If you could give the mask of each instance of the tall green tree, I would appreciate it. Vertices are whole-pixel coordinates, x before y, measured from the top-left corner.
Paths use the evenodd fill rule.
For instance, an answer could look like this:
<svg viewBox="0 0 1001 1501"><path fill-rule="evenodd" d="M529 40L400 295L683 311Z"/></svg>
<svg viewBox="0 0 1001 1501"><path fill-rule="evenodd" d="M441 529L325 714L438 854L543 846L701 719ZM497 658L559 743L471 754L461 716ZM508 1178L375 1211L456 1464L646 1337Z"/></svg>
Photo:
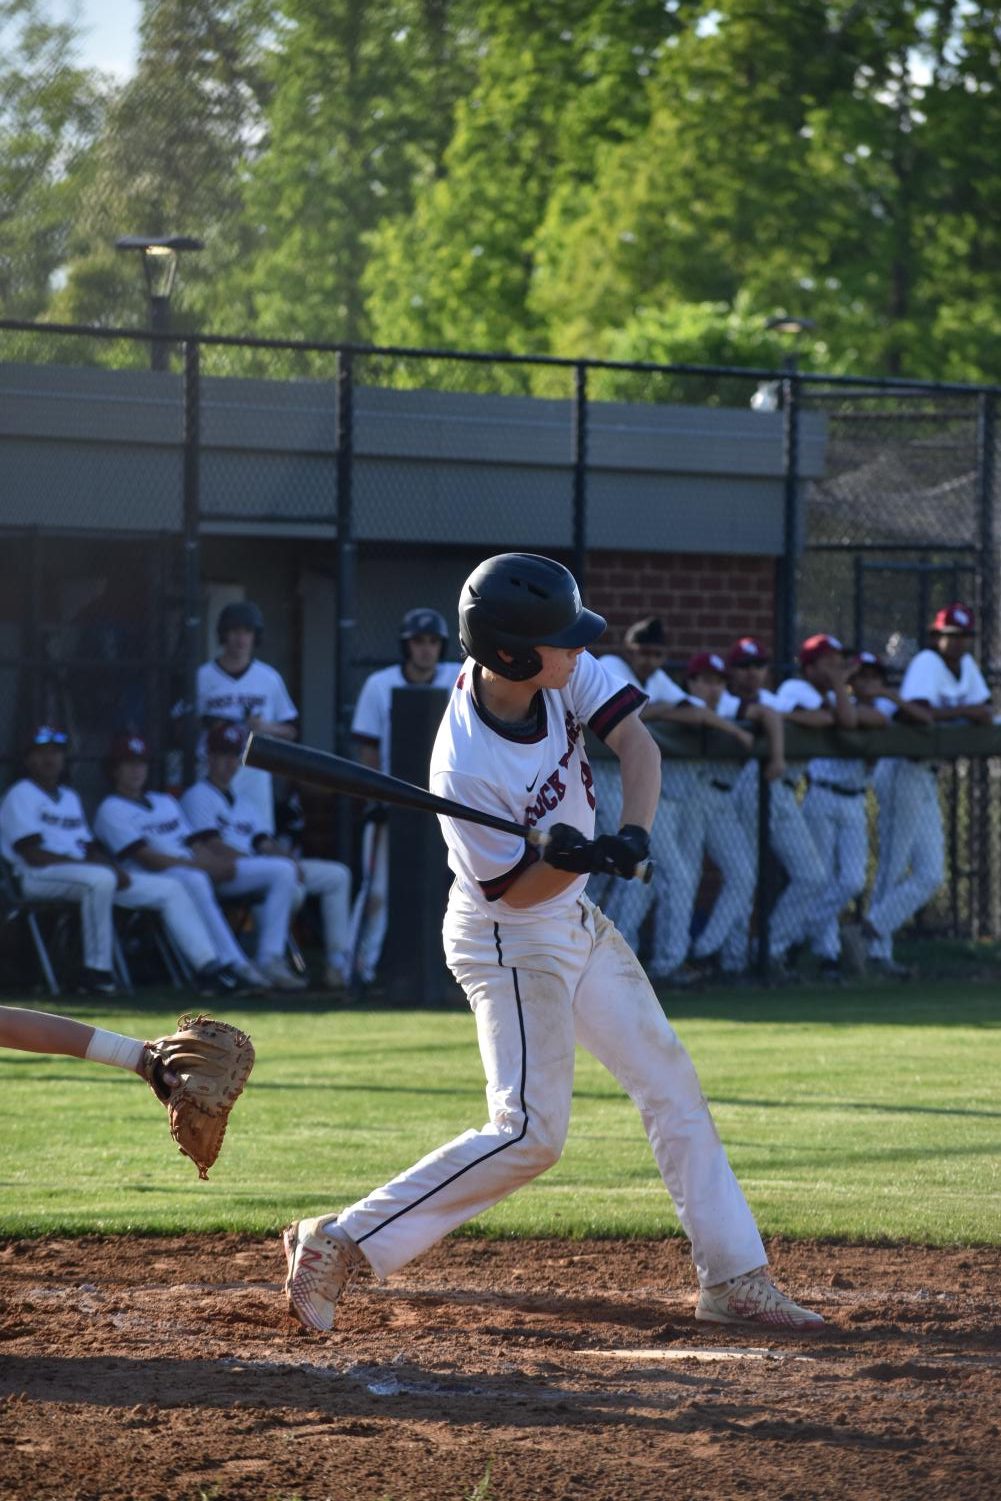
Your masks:
<svg viewBox="0 0 1001 1501"><path fill-rule="evenodd" d="M74 50L78 37L73 25L49 21L39 0L0 0L0 308L6 316L34 317L47 303L53 277L65 257L70 224L78 206L72 180L73 166L86 151L99 128L102 116L102 100L94 79L74 65Z"/></svg>
<svg viewBox="0 0 1001 1501"><path fill-rule="evenodd" d="M433 183L440 170L445 145L451 134L454 103L465 87L473 5L464 0L284 0L270 72L273 94L267 113L267 145L250 169L246 192L247 214L253 237L252 251L242 272L231 278L226 292L250 311L256 331L270 335L330 340L365 339L369 329L360 282L368 255L367 236L382 219L409 211L415 182Z"/></svg>
<svg viewBox="0 0 1001 1501"><path fill-rule="evenodd" d="M145 0L136 71L111 99L104 131L73 174L80 206L71 237L66 287L50 304L49 316L98 325L144 325L148 317L138 259L115 252L115 239L128 234L187 234L204 240L206 250L183 260L173 314L180 328L214 324L219 282L244 253L253 235L244 217L241 187L245 161L259 148L268 89L263 62L273 27L270 0Z"/></svg>
<svg viewBox="0 0 1001 1501"><path fill-rule="evenodd" d="M537 235L556 193L575 204L593 179L595 161L608 143L631 138L646 120L645 81L666 40L681 23L660 0L565 0L557 6L530 0L485 0L477 6L478 43L475 81L456 109L455 130L444 159L444 174L419 184L412 215L385 219L371 237L372 256L363 274L370 325L375 340L505 350L536 350L546 346L545 319L532 304Z"/></svg>
<svg viewBox="0 0 1001 1501"><path fill-rule="evenodd" d="M644 330L667 309L680 327L688 305L735 308L738 295L762 316L788 306L815 319L823 335L815 351L824 367L932 375L958 362L972 374L988 374L990 307L1000 290L986 246L995 244L1001 183L995 143L998 136L998 7L945 3L931 8L908 0L872 0L865 7L819 0L776 0L765 12L752 0L723 0L707 23L688 29L662 57L650 86L652 106L647 130L605 156L575 215L554 200L539 240L533 305L549 326L553 347L565 351L628 354L630 328L645 342Z"/></svg>

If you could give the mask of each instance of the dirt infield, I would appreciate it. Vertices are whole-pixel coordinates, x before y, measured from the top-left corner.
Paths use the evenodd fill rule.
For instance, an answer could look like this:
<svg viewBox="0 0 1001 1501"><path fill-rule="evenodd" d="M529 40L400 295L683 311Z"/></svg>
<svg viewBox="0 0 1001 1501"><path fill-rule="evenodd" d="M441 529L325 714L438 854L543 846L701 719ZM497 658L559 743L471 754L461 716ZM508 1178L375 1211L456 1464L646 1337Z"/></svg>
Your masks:
<svg viewBox="0 0 1001 1501"><path fill-rule="evenodd" d="M774 1243L770 1248L777 1278L830 1319L824 1336L808 1338L696 1324L692 1316L693 1275L682 1243L448 1241L382 1286L366 1280L348 1291L335 1334L322 1338L298 1329L285 1314L278 1243L239 1236L192 1236L167 1239L97 1238L8 1243L0 1251L0 1490L7 1501L168 1501L462 1501L476 1490L496 1501L684 1501L693 1498L996 1498L1001 1490L1001 1265L995 1252Z"/></svg>

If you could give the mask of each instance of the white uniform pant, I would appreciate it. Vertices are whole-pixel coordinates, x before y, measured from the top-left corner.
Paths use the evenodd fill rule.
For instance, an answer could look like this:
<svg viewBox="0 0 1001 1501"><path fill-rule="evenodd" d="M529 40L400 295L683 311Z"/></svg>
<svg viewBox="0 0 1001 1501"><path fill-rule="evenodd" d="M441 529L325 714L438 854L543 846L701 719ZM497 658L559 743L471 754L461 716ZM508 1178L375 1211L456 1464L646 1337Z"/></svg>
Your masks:
<svg viewBox="0 0 1001 1501"><path fill-rule="evenodd" d="M340 1214L337 1221L360 1247L380 1278L396 1270L462 1223L481 1213L554 1164L561 1155L569 1124L576 1044L583 1046L616 1077L638 1107L658 1168L689 1239L700 1282L711 1285L765 1264L766 1256L753 1217L728 1162L693 1065L662 1010L638 961L612 923L584 896L560 922L512 923L449 909L445 922L446 958L473 1008L486 1082L488 1122L478 1130L468 1130Z"/></svg>
<svg viewBox="0 0 1001 1501"><path fill-rule="evenodd" d="M370 821L364 825L362 840L362 878L351 915L350 949L355 972L367 981L372 979L381 955L388 919L389 854L387 824Z"/></svg>
<svg viewBox="0 0 1001 1501"><path fill-rule="evenodd" d="M253 900L254 919L257 932L256 963L266 965L283 958L287 944L291 919L301 900L298 873L294 860L284 856L262 855L246 855L236 859L236 877L217 886L218 894L225 899L245 897Z"/></svg>
<svg viewBox="0 0 1001 1501"><path fill-rule="evenodd" d="M769 789L769 840L771 849L786 873L787 883L772 911L769 929L770 953L781 959L791 944L798 941L808 919L824 889L828 876L793 788L785 781L778 780L771 783ZM740 776L736 794L744 824L753 848L757 849L758 801L758 767L753 763Z"/></svg>
<svg viewBox="0 0 1001 1501"><path fill-rule="evenodd" d="M662 791L650 838L650 855L655 865L651 883L617 880L605 897L608 913L631 948L637 951L640 930L651 904L655 902L649 971L654 975L664 976L679 968L685 962L690 940L691 904L685 899L693 878L689 857L679 844L683 808L697 793L697 779L688 764L665 760L662 771Z"/></svg>
<svg viewBox="0 0 1001 1501"><path fill-rule="evenodd" d="M301 878L299 901L305 896L316 896L319 902L327 962L341 962L350 945L350 894L351 878L349 868L340 862L322 859L306 858L298 861Z"/></svg>
<svg viewBox="0 0 1001 1501"><path fill-rule="evenodd" d="M114 904L125 909L151 909L157 912L171 939L192 969L197 972L217 962L215 947L194 900L182 882L174 879L170 873L129 872L129 887L115 892Z"/></svg>
<svg viewBox="0 0 1001 1501"><path fill-rule="evenodd" d="M28 867L20 877L21 890L27 898L75 902L80 909L83 961L87 968L110 972L112 967L112 910L117 881L115 871L106 865L75 861L40 867Z"/></svg>
<svg viewBox="0 0 1001 1501"><path fill-rule="evenodd" d="M893 934L930 900L945 879L944 835L936 771L924 763L894 760L879 763L873 779L878 802L878 830L879 850L876 879L867 919L880 936L868 946L871 958L892 958Z"/></svg>
<svg viewBox="0 0 1001 1501"><path fill-rule="evenodd" d="M723 969L742 970L746 963L746 944L737 944L735 957L731 934L747 933L753 906L756 880L756 858L745 828L737 813L733 793L703 781L699 785L699 797L686 807L681 826L681 847L692 846L692 858L685 857L685 867L694 873L690 894L689 914L695 905L704 850L720 873L722 884L710 914L692 947L693 956L701 959L722 951Z"/></svg>
<svg viewBox="0 0 1001 1501"><path fill-rule="evenodd" d="M809 939L813 951L820 959L835 961L841 956L841 940L838 918L843 909L863 891L866 882L869 844L865 791L852 795L840 794L812 784L803 802L803 816L809 828L819 857L827 874L824 886L814 899L814 905L805 912L803 925L796 941Z"/></svg>
<svg viewBox="0 0 1001 1501"><path fill-rule="evenodd" d="M187 866L171 866L169 872L172 878L180 882L191 897L199 914L203 921L214 949L214 961L219 964L240 969L247 965L247 955L239 944L229 923L218 904L215 885L205 871L193 865Z"/></svg>

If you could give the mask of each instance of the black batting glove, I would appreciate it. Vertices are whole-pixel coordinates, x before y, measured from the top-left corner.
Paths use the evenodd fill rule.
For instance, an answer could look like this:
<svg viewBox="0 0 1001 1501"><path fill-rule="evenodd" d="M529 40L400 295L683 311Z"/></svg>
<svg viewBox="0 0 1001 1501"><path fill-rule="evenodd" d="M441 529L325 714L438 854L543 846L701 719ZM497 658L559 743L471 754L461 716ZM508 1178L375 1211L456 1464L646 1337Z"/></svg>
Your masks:
<svg viewBox="0 0 1001 1501"><path fill-rule="evenodd" d="M650 836L648 831L641 826L633 825L624 825L618 830L617 840L626 844L633 854L633 862L631 868L627 870L620 868L617 873L628 876L632 876L637 865L648 859L650 852Z"/></svg>
<svg viewBox="0 0 1001 1501"><path fill-rule="evenodd" d="M543 850L543 860L558 870L580 874L586 874L594 872L594 842L588 839L577 829L569 825L559 823L552 826L548 831L549 838Z"/></svg>
<svg viewBox="0 0 1001 1501"><path fill-rule="evenodd" d="M649 835L639 826L624 825L617 835L602 835L590 841L579 831L565 824L556 824L550 831L550 841L545 848L544 860L559 870L582 874L602 874L632 877L638 864L647 858L649 851Z"/></svg>

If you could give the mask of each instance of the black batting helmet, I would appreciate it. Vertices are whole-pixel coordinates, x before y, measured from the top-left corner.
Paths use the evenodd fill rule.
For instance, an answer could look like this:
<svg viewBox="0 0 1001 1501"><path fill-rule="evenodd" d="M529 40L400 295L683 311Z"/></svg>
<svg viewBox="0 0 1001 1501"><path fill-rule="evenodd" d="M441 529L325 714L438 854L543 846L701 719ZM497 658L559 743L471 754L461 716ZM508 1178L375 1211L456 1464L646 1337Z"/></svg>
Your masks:
<svg viewBox="0 0 1001 1501"><path fill-rule="evenodd" d="M227 603L220 612L217 621L217 639L223 645L227 633L234 628L241 628L253 630L258 643L264 630L264 617L259 607L249 599Z"/></svg>
<svg viewBox="0 0 1001 1501"><path fill-rule="evenodd" d="M406 612L400 624L399 639L401 654L405 660L407 655L406 642L418 635L427 634L439 637L442 643L441 655L443 658L448 647L449 633L447 622L441 613L429 607L416 607Z"/></svg>
<svg viewBox="0 0 1001 1501"><path fill-rule="evenodd" d="M503 678L518 682L534 677L543 664L534 648L539 645L574 647L588 645L605 630L605 618L583 607L577 584L569 570L550 558L526 553L509 553L488 558L477 567L464 584L459 601L460 643L464 654ZM510 662L498 655L502 649L512 657Z"/></svg>

